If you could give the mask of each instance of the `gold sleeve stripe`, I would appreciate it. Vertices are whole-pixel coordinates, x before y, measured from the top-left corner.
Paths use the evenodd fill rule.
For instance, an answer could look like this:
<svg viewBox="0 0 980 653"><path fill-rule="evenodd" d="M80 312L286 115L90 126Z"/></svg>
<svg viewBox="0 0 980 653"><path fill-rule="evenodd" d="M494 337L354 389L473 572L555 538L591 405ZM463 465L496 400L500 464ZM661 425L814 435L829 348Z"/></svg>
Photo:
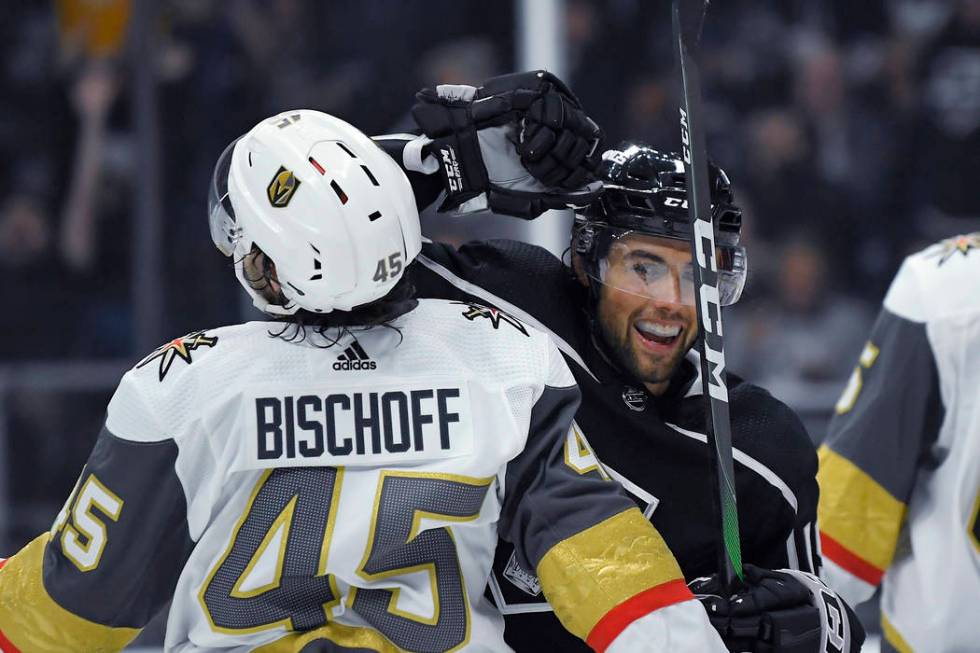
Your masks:
<svg viewBox="0 0 980 653"><path fill-rule="evenodd" d="M866 473L849 460L824 445L819 448L819 469L817 477L820 490L818 517L821 532L846 550L879 570L885 570L892 561L906 506Z"/></svg>
<svg viewBox="0 0 980 653"><path fill-rule="evenodd" d="M556 615L567 630L584 640L604 616L625 601L645 591L683 577L680 567L661 536L637 508L630 508L591 527L553 546L542 558L537 567L542 588Z"/></svg>
<svg viewBox="0 0 980 653"><path fill-rule="evenodd" d="M895 628L882 611L880 621L884 638L894 649L900 653L914 653L912 648Z"/></svg>
<svg viewBox="0 0 980 653"><path fill-rule="evenodd" d="M18 650L33 653L62 653L66 651L85 651L95 653L105 653L121 650L139 633L139 629L107 627L87 620L65 610L48 595L43 582L43 565L45 550L51 534L44 533L7 561L0 571L0 631L5 639Z"/></svg>

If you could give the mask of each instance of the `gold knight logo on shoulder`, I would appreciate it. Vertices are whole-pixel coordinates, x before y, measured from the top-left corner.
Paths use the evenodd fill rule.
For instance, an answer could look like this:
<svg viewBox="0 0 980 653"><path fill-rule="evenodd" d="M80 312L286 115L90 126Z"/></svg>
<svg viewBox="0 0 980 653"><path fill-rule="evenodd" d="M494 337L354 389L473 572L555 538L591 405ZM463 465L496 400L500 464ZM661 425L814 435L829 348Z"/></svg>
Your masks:
<svg viewBox="0 0 980 653"><path fill-rule="evenodd" d="M157 349L137 364L136 368L141 368L159 358L158 378L162 382L169 371L176 358L184 360L188 365L192 363L192 352L201 347L213 348L218 342L218 336L207 336L204 331L198 331L173 340Z"/></svg>
<svg viewBox="0 0 980 653"><path fill-rule="evenodd" d="M292 171L288 170L282 165L278 170L267 188L268 199L273 207L280 208L286 207L294 195L301 183L295 176Z"/></svg>
<svg viewBox="0 0 980 653"><path fill-rule="evenodd" d="M980 232L958 236L944 240L937 245L935 251L929 253L928 256L939 258L937 265L942 265L955 255L958 252L965 256L967 256L971 250L980 249Z"/></svg>

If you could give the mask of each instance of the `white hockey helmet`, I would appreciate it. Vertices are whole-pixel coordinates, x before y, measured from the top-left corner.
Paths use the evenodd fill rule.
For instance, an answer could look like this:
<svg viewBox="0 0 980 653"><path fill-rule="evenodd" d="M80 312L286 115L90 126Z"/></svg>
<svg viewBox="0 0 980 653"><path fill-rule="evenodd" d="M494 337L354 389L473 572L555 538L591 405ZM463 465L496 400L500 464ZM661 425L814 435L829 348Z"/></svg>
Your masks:
<svg viewBox="0 0 980 653"><path fill-rule="evenodd" d="M319 313L350 309L380 299L392 289L421 248L420 224L412 189L402 169L366 135L343 120L318 111L294 109L265 120L227 147L215 167L209 194L209 217L212 240L222 253L235 259L236 275L259 309L275 315L290 315L301 309ZM274 262L285 305L269 303L245 278L244 260L255 245Z"/></svg>

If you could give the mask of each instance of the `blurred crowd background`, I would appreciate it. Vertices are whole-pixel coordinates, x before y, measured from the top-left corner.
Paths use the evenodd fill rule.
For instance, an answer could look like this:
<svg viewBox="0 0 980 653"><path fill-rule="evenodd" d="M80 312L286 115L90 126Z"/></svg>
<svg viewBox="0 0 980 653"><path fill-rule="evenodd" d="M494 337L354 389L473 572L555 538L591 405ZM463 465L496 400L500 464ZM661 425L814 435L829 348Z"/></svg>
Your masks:
<svg viewBox="0 0 980 653"><path fill-rule="evenodd" d="M206 190L213 163L226 145L262 118L288 108L307 107L334 113L373 134L411 129L409 111L416 90L439 83L476 83L520 64L517 22L524 3L465 0L167 0L63 0L56 2L6 2L0 12L0 261L6 307L0 318L0 543L7 552L49 526L99 431L106 403L121 373L159 343L192 330L232 323L250 314L227 263L211 246L206 225ZM705 27L703 79L710 156L729 172L744 212L750 271L745 298L725 317L729 368L765 387L798 409L818 442L901 257L935 240L980 228L975 176L980 166L980 0L727 0L713 4ZM637 0L560 0L561 72L604 129L610 146L630 137L671 151L679 147L668 3ZM501 233L520 236L524 225L508 219L425 217L427 236L458 241ZM524 37L546 28L525 22Z"/></svg>

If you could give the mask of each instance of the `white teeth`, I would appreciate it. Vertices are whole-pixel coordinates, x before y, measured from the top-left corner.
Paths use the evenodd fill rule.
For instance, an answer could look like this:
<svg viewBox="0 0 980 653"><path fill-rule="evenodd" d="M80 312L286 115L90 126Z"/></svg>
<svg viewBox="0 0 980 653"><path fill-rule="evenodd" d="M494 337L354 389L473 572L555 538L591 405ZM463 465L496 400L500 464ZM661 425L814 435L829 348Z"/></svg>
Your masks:
<svg viewBox="0 0 980 653"><path fill-rule="evenodd" d="M659 337L672 337L677 336L680 332L682 328L678 325L667 325L650 321L642 320L636 323L636 327L642 332L649 335L653 335Z"/></svg>

